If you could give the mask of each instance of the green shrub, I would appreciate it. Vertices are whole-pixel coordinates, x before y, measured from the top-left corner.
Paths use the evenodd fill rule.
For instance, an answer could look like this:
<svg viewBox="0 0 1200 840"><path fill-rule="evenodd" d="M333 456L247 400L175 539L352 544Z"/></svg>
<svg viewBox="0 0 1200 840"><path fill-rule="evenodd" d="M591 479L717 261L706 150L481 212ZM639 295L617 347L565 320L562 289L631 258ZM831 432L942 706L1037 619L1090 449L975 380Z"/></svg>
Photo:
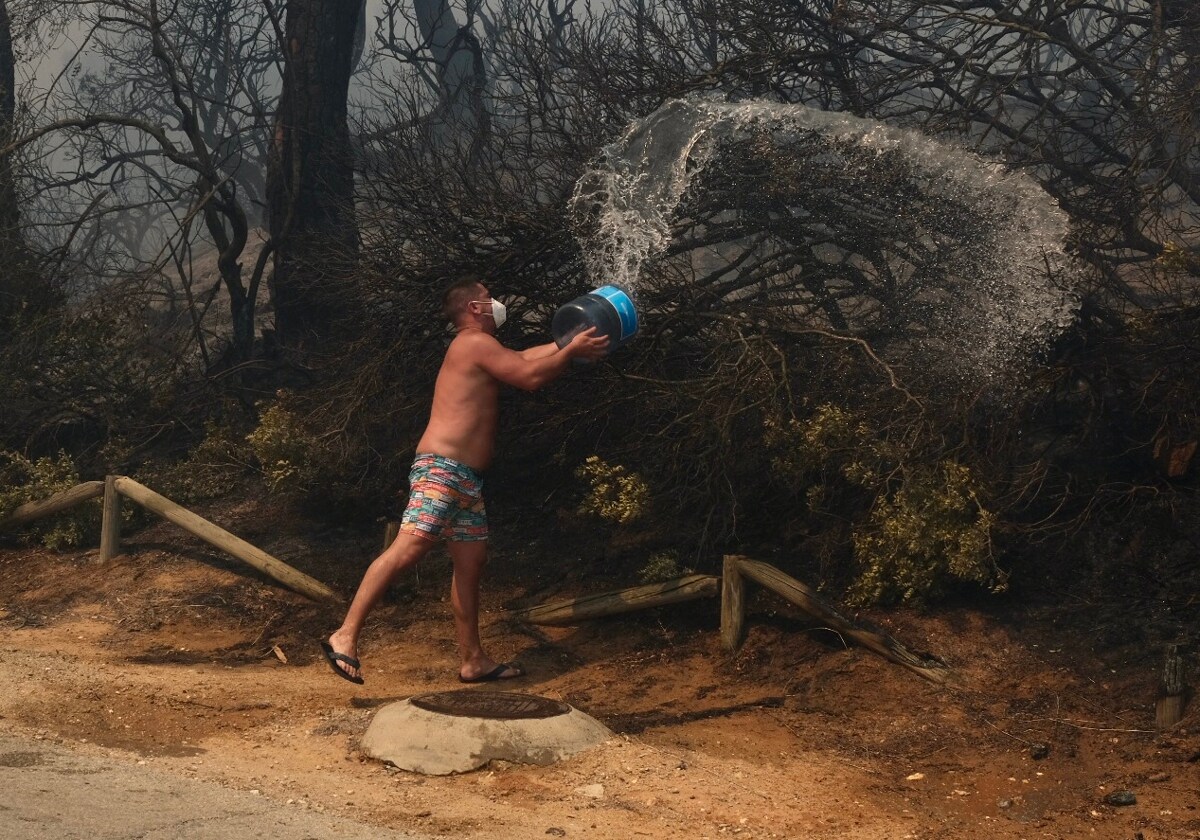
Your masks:
<svg viewBox="0 0 1200 840"><path fill-rule="evenodd" d="M135 476L141 482L183 505L220 498L236 486L237 480L253 470L249 446L244 436L231 427L210 420L205 423L205 436L188 454L185 459L169 463L151 462L140 466Z"/></svg>
<svg viewBox="0 0 1200 840"><path fill-rule="evenodd" d="M952 582L961 581L1003 588L1007 580L992 560L992 533L996 516L982 505L974 476L968 467L951 461L931 462L929 454L921 451L918 437L901 446L875 431L857 412L828 402L816 406L807 417L786 420L768 419L764 424L764 442L772 456L772 477L789 486L810 510L831 513L852 524L852 543L860 570L851 582L847 598L858 605L921 604L938 597Z"/></svg>
<svg viewBox="0 0 1200 840"><path fill-rule="evenodd" d="M694 570L680 566L677 551L666 551L652 555L637 575L641 584L649 584L671 580L691 574Z"/></svg>
<svg viewBox="0 0 1200 840"><path fill-rule="evenodd" d="M270 406L263 414L257 428L246 438L263 474L269 493L285 497L301 498L312 492L326 468L323 450L315 436L303 423L299 417L281 401Z"/></svg>
<svg viewBox="0 0 1200 840"><path fill-rule="evenodd" d="M576 472L576 476L587 483L588 491L579 508L580 513L591 514L614 523L623 524L635 521L644 515L647 510L650 494L649 486L638 474L630 472L623 466L609 464L599 457L594 455L588 457Z"/></svg>
<svg viewBox="0 0 1200 840"><path fill-rule="evenodd" d="M923 603L944 590L949 581L968 581L1003 589L1006 580L991 559L991 536L995 516L981 505L969 468L947 460L933 470L919 471L909 477L897 492L879 495L866 524L855 529L853 538L856 556L864 570L851 588L850 599L857 604Z"/></svg>
<svg viewBox="0 0 1200 840"><path fill-rule="evenodd" d="M382 455L381 436L371 436L380 429L364 425L361 418L340 412L345 402L331 402L326 392L291 393L279 391L276 400L261 413L257 427L244 438L249 447L249 462L260 471L268 492L283 505L303 515L343 523L350 520L368 521L388 510L389 500L395 497L397 481L407 474L408 463L403 463L403 473L397 474L399 461Z"/></svg>
<svg viewBox="0 0 1200 840"><path fill-rule="evenodd" d="M819 404L805 419L768 417L764 422L763 444L771 454L771 471L774 478L797 485L803 485L829 475L839 475L851 484L869 487L877 483L884 466L894 455L885 441L879 439L864 420L851 410L829 403ZM806 497L813 503L825 495L825 488L816 483L805 490Z"/></svg>
<svg viewBox="0 0 1200 840"><path fill-rule="evenodd" d="M4 517L23 504L44 500L81 483L75 464L68 454L61 452L55 458L43 457L33 461L16 452L0 451L0 518ZM100 500L96 499L76 506L59 514L30 523L22 531L23 539L28 542L37 542L53 550L76 547L98 540L102 506Z"/></svg>

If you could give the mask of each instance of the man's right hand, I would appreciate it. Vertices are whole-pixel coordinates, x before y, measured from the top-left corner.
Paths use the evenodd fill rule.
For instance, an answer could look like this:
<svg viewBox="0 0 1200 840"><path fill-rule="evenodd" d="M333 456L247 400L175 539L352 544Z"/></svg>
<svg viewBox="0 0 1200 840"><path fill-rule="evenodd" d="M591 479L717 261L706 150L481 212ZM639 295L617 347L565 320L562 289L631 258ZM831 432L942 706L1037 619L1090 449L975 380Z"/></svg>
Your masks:
<svg viewBox="0 0 1200 840"><path fill-rule="evenodd" d="M574 336L564 349L571 358L594 362L604 357L608 352L610 341L608 336L596 336L596 326L590 328Z"/></svg>

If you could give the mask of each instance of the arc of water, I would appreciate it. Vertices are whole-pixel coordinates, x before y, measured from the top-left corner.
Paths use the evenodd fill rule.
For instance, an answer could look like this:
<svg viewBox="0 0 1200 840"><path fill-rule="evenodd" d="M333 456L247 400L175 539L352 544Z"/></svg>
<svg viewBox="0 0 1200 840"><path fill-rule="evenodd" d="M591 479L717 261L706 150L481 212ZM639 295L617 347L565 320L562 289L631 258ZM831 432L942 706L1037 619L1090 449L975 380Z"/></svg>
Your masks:
<svg viewBox="0 0 1200 840"><path fill-rule="evenodd" d="M1064 249L1068 218L1031 177L980 158L967 150L912 131L848 115L793 105L763 102L728 103L703 97L669 101L655 112L631 124L617 141L604 148L596 163L577 183L570 207L594 232L582 242L589 275L594 283L612 283L635 293L644 264L668 246L675 214L691 183L709 164L718 145L743 139L753 131L813 136L835 151L838 145L862 149L881 161L902 162L931 197L946 196L978 216L982 227L973 238L984 245L968 264L951 267L963 274L952 297L957 308L940 312L939 325L948 331L945 340L972 351L977 368L985 374L1025 351L1036 338L1070 323L1077 305L1072 293L1049 283L1046 270L1063 271L1071 262ZM820 165L816 157L807 164Z"/></svg>

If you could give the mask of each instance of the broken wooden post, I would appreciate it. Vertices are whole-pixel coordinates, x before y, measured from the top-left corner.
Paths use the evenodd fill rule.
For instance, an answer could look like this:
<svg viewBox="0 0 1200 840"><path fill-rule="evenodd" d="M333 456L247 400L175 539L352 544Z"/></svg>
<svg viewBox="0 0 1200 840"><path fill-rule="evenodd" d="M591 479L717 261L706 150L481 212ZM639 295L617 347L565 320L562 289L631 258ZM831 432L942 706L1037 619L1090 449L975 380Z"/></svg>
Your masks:
<svg viewBox="0 0 1200 840"><path fill-rule="evenodd" d="M1158 729L1167 729L1178 723L1183 717L1187 689L1186 672L1184 658L1179 654L1179 644L1171 644L1167 647L1161 675L1159 697L1156 703L1156 725Z"/></svg>
<svg viewBox="0 0 1200 840"><path fill-rule="evenodd" d="M288 587L315 600L338 601L340 597L325 585L275 558L258 548L128 477L120 476L114 481L117 490L137 503L188 531L199 538L245 562Z"/></svg>
<svg viewBox="0 0 1200 840"><path fill-rule="evenodd" d="M385 528L382 547L381 551L386 551L396 539L399 533L401 522L389 520L385 523Z"/></svg>
<svg viewBox="0 0 1200 840"><path fill-rule="evenodd" d="M942 684L956 682L958 678L945 664L927 655L915 654L887 635L860 627L833 607L823 602L812 589L768 564L738 556L730 557L740 574L766 587L820 620L837 633L852 639L868 649L936 683Z"/></svg>
<svg viewBox="0 0 1200 840"><path fill-rule="evenodd" d="M99 559L102 563L109 561L120 553L120 524L121 512L120 495L116 487L116 476L109 475L105 477L104 485Z"/></svg>
<svg viewBox="0 0 1200 840"><path fill-rule="evenodd" d="M688 601L718 595L718 578L707 575L691 575L662 583L652 584L565 600L512 611L509 617L535 624L556 625L576 623L583 620L620 614L663 605Z"/></svg>
<svg viewBox="0 0 1200 840"><path fill-rule="evenodd" d="M19 526L61 512L91 499L101 496L104 491L104 481L88 481L56 494L45 500L29 502L18 507L0 521L0 530Z"/></svg>
<svg viewBox="0 0 1200 840"><path fill-rule="evenodd" d="M720 629L722 646L727 651L733 652L742 644L744 629L745 601L745 582L738 568L738 558L726 555L723 560L722 582L721 622Z"/></svg>

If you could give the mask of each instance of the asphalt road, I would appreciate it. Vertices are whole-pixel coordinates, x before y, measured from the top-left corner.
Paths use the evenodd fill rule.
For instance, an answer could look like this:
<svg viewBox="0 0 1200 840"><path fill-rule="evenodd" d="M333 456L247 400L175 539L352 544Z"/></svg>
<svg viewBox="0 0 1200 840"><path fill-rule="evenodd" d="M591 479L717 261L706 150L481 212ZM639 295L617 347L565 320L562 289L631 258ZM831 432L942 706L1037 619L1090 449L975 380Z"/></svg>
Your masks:
<svg viewBox="0 0 1200 840"><path fill-rule="evenodd" d="M429 840L429 835L397 832L268 800L248 792L231 790L210 782L177 777L132 762L75 753L63 745L0 733L0 838L11 840L217 840L266 838L282 840Z"/></svg>

